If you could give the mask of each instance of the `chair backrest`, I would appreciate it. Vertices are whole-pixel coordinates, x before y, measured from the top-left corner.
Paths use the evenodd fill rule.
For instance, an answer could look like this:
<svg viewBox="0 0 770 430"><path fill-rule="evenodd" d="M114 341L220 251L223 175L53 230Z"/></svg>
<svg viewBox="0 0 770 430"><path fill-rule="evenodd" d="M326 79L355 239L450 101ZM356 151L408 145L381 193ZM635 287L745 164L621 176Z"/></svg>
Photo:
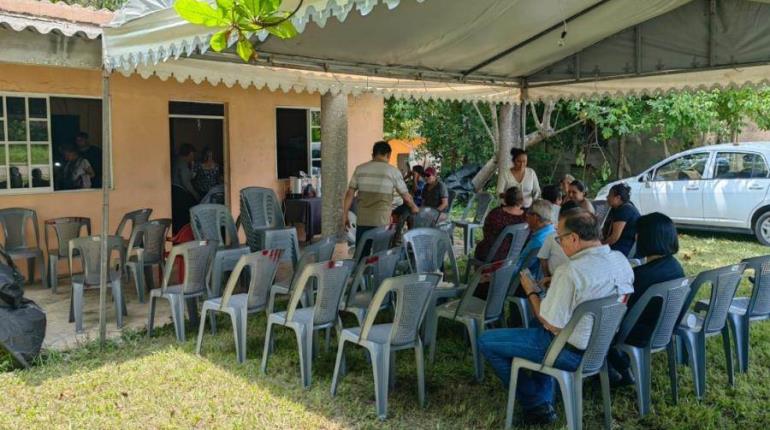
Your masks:
<svg viewBox="0 0 770 430"><path fill-rule="evenodd" d="M652 350L657 350L668 345L671 340L673 332L676 327L679 315L690 291L690 278L680 278L656 284L649 287L642 295L628 312L623 321L617 337L617 343L624 343L646 310L654 301L660 303L660 311L654 327L645 333L646 337L645 342Z"/></svg>
<svg viewBox="0 0 770 430"><path fill-rule="evenodd" d="M230 211L226 206L218 204L203 204L192 207L190 211L191 226L196 240L217 241L220 248L238 247L239 243L236 226Z"/></svg>
<svg viewBox="0 0 770 430"><path fill-rule="evenodd" d="M745 269L745 264L740 263L700 272L690 284L691 289L684 306L679 316L678 323L682 322L691 305L702 286L710 284L712 288L709 308L706 314L703 327L706 333L712 333L721 330L724 326L731 303L741 278Z"/></svg>
<svg viewBox="0 0 770 430"><path fill-rule="evenodd" d="M495 320L502 316L506 299L516 267L514 259L507 259L484 265L475 272L463 294L461 301L456 312L456 316L468 313L469 309L468 307L473 297L478 284L482 282L488 282L488 289L482 317L486 320Z"/></svg>
<svg viewBox="0 0 770 430"><path fill-rule="evenodd" d="M429 207L423 207L419 209L418 214L412 214L409 216L411 228L430 228L435 227L439 217L440 213L436 209Z"/></svg>
<svg viewBox="0 0 770 430"><path fill-rule="evenodd" d="M301 256L296 228L290 227L291 228L269 229L258 230L256 234L260 237L261 249L282 249L284 251L281 257L281 261L291 261L292 267L296 267Z"/></svg>
<svg viewBox="0 0 770 430"><path fill-rule="evenodd" d="M551 343L545 357L543 364L552 368L559 354L578 325L585 317L592 321L591 335L578 369L585 377L598 373L604 362L609 348L626 311L626 305L618 300L616 295L584 302L576 307L568 324Z"/></svg>
<svg viewBox="0 0 770 430"><path fill-rule="evenodd" d="M95 285L100 283L101 241L101 236L96 235L71 239L68 244L68 258L70 273L72 272L74 258L80 258L84 278L87 285ZM107 236L108 260L108 265L113 259L113 255L116 253L121 257L117 259L118 264L117 271L119 272L121 268L120 263L124 261L123 254L124 250L123 245L123 239L119 236Z"/></svg>
<svg viewBox="0 0 770 430"><path fill-rule="evenodd" d="M60 218L50 219L45 221L44 239L47 246L49 242L49 230L53 231L57 241L56 254L60 257L66 257L68 254L69 244L69 240L80 237L83 229L86 228L86 236L91 236L91 223L90 218L76 217L62 217Z"/></svg>
<svg viewBox="0 0 770 430"><path fill-rule="evenodd" d="M530 232L527 223L520 223L506 226L498 236L489 251L485 262L489 263L493 261L499 249L506 241L510 241L510 246L507 254L499 259L503 260L518 257L524 247L525 244Z"/></svg>
<svg viewBox="0 0 770 430"><path fill-rule="evenodd" d="M205 241L192 241L180 244L173 247L166 261L164 272L164 277L162 287L164 290L175 283L171 283L171 275L176 257L181 256L184 263L184 278L182 286L182 292L187 295L192 294L197 294L206 291L212 261L217 249L217 243Z"/></svg>
<svg viewBox="0 0 770 430"><path fill-rule="evenodd" d="M480 192L475 194L474 198L476 205L473 220L474 223L483 223L483 222L488 211L490 205L492 201L492 195L486 192ZM466 210L470 210L470 202L469 205Z"/></svg>
<svg viewBox="0 0 770 430"><path fill-rule="evenodd" d="M459 277L456 260L450 237L444 232L438 229L424 228L413 229L405 233L403 237L403 248L409 262L412 272L421 274L442 272L444 267L445 261L448 257L453 276L450 282L454 283L455 285L459 284Z"/></svg>
<svg viewBox="0 0 770 430"><path fill-rule="evenodd" d="M344 260L340 261L330 261L311 264L307 265L294 281L291 287L292 292L287 313L287 320L292 320L297 307L307 288L315 282L317 289L316 297L314 303L313 321L314 325L322 325L333 324L337 320L339 307L342 295L346 287L354 265L353 260Z"/></svg>
<svg viewBox="0 0 770 430"><path fill-rule="evenodd" d="M762 256L744 259L742 262L746 264L746 268L753 271L754 279L752 292L747 311L747 315L750 317L770 316L770 255Z"/></svg>
<svg viewBox="0 0 770 430"><path fill-rule="evenodd" d="M606 200L593 200L592 203L594 210L595 215L598 221L598 225L603 227L604 224L611 208Z"/></svg>
<svg viewBox="0 0 770 430"><path fill-rule="evenodd" d="M148 264L161 262L163 260L168 233L171 228L172 223L172 219L158 219L149 221L134 228L128 244L127 256L131 256L136 249L142 249L144 263Z"/></svg>
<svg viewBox="0 0 770 430"><path fill-rule="evenodd" d="M302 255L313 253L317 255L316 261L319 262L331 260L333 256L336 246L336 240L330 236L324 236L318 241L308 245L302 250Z"/></svg>
<svg viewBox="0 0 770 430"><path fill-rule="evenodd" d="M376 292L384 280L393 276L397 265L400 260L402 253L401 248L392 248L367 257L358 262L353 273L350 292L347 299L351 299L355 293L364 290Z"/></svg>
<svg viewBox="0 0 770 430"><path fill-rule="evenodd" d="M353 260L357 262L364 256L363 254L364 250L368 250L367 256L389 249L391 243L396 232L396 227L392 225L370 229L363 233L360 239L360 243L356 243L355 252Z"/></svg>
<svg viewBox="0 0 770 430"><path fill-rule="evenodd" d="M278 198L273 189L261 187L248 187L240 190L241 214L242 222L244 226L244 230L249 234L249 229L270 228L284 228L285 223Z"/></svg>
<svg viewBox="0 0 770 430"><path fill-rule="evenodd" d="M268 300L270 289L273 283L278 267L280 256L283 251L279 249L271 249L243 255L239 259L228 280L223 293L220 307L223 308L227 307L233 292L245 269L248 268L249 280L248 293L247 300L249 309L262 308L266 306Z"/></svg>
<svg viewBox="0 0 770 430"><path fill-rule="evenodd" d="M361 331L360 340L368 340L370 331L374 324L378 313L384 302L394 291L396 304L390 336L390 343L394 346L404 346L414 344L420 338L418 333L425 316L430 299L435 288L441 280L441 276L437 274L409 274L385 279L375 294L369 306Z"/></svg>
<svg viewBox="0 0 770 430"><path fill-rule="evenodd" d="M4 240L3 246L7 252L11 252L15 249L24 249L32 246L39 247L39 236L37 216L35 211L31 209L19 208L7 208L5 209L0 209L0 224L2 225ZM27 221L31 221L35 240L34 244L29 244L26 235Z"/></svg>
<svg viewBox="0 0 770 430"><path fill-rule="evenodd" d="M123 237L123 232L129 222L131 223L131 230L129 233L129 239L132 233L133 235L133 230L140 225L145 223L148 221L153 210L150 208L143 208L126 213L122 218L116 230L115 236Z"/></svg>

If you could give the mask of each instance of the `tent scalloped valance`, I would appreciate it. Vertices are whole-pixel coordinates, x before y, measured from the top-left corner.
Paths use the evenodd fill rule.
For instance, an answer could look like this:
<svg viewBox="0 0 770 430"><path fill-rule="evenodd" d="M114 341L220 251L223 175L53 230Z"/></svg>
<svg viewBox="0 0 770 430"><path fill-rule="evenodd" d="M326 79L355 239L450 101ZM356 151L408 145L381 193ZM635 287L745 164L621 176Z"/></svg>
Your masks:
<svg viewBox="0 0 770 430"><path fill-rule="evenodd" d="M142 66L153 65L172 59L179 59L182 55L189 56L196 52L205 53L208 49L210 37L216 32L210 29L188 23L178 16L173 9L173 0L134 0L117 12L114 21L104 30L109 36L105 52L104 65L109 69L132 69ZM298 32L302 33L308 23L312 21L322 28L326 25L328 19L334 17L343 23L353 9L363 16L367 16L378 4L383 4L390 10L395 9L403 0L305 0L304 4L291 19ZM121 34L130 34L135 39L137 32L141 32L143 28L153 28L153 32L148 32L148 42L143 49L121 52L120 45ZM169 39L163 38L153 42L153 33L157 31L178 36ZM253 35L261 41L265 41L270 34L264 30ZM292 1L286 1L284 7L291 8ZM139 21L143 22L141 26L133 24ZM426 0L412 0L421 3ZM149 27L145 21L152 21ZM112 39L117 42L113 46Z"/></svg>

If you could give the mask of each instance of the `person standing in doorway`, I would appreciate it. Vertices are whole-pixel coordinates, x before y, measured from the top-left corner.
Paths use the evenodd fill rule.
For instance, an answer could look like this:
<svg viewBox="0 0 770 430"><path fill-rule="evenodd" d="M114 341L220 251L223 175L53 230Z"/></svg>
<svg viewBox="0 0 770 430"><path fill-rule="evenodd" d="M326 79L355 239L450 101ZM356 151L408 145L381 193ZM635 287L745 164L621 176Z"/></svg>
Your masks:
<svg viewBox="0 0 770 430"><path fill-rule="evenodd" d="M348 216L354 197L358 196L357 211L357 218L356 241L359 241L364 232L374 228L391 224L391 214L394 191L399 194L413 214L419 211L398 169L389 164L392 150L389 144L383 141L378 141L373 145L372 160L356 167L349 184L343 203L343 224L346 228L350 227Z"/></svg>
<svg viewBox="0 0 770 430"><path fill-rule="evenodd" d="M84 132L79 132L76 136L75 142L79 153L82 158L86 159L93 170L94 174L91 180L90 188L101 188L102 180L102 152L100 148L90 144L88 134Z"/></svg>
<svg viewBox="0 0 770 430"><path fill-rule="evenodd" d="M195 159L195 149L190 143L183 143L180 147L177 156L174 161L172 173L172 183L182 188L190 194L194 198L196 202L200 201L200 196L192 183L193 177L193 173L191 167Z"/></svg>

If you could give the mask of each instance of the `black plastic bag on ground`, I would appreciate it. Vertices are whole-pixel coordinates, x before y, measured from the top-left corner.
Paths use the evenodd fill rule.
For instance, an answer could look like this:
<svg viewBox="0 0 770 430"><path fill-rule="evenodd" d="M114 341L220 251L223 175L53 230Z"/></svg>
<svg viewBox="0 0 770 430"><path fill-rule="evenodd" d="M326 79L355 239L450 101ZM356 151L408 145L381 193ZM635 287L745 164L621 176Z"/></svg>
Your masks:
<svg viewBox="0 0 770 430"><path fill-rule="evenodd" d="M47 320L45 312L32 301L24 299L16 309L0 303L0 346L4 349L23 367L29 367L31 362L39 355L45 337Z"/></svg>
<svg viewBox="0 0 770 430"><path fill-rule="evenodd" d="M20 366L27 367L39 354L45 337L46 327L46 314L40 307L30 300L23 298L23 278L6 252L0 246L0 265L0 347L8 352Z"/></svg>

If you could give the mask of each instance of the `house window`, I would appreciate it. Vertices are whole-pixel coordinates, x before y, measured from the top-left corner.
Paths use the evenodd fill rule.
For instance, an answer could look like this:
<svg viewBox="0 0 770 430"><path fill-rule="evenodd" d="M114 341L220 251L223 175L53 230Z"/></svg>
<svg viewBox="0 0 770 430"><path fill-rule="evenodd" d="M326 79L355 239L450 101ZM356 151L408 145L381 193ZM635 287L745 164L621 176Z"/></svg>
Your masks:
<svg viewBox="0 0 770 430"><path fill-rule="evenodd" d="M67 148L78 149L77 155L89 159L97 159L90 171L97 170L92 177L82 181L91 188L100 188L101 158L101 101L97 99L58 97L35 94L35 95L0 94L0 193L49 192L54 190L80 188L63 178L72 170L68 168L64 153ZM79 149L76 142L82 142Z"/></svg>
<svg viewBox="0 0 770 430"><path fill-rule="evenodd" d="M321 138L320 111L316 109L278 108L276 112L277 134L276 148L277 152L277 170L279 179L285 179L291 176L299 176L301 171L314 176L320 175L321 163Z"/></svg>

